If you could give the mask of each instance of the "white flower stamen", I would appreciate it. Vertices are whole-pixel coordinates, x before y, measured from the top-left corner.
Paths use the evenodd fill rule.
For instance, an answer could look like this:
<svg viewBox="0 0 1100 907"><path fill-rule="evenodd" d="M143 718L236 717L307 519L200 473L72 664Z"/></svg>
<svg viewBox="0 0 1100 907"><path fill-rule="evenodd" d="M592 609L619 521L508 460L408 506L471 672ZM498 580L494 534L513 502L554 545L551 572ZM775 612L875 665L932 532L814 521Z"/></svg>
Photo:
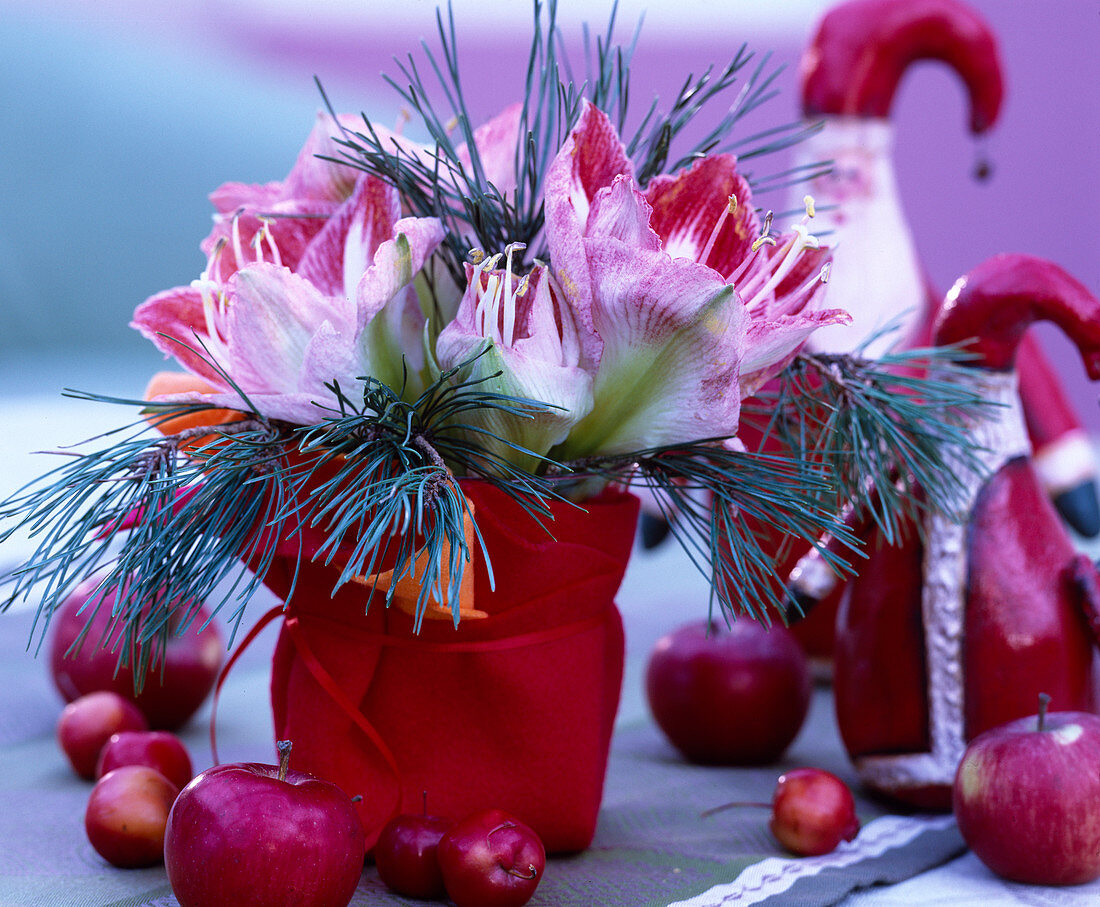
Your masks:
<svg viewBox="0 0 1100 907"><path fill-rule="evenodd" d="M281 256L270 226L272 222L270 218L261 218L261 228L257 233L253 241L253 245L256 251L256 261L263 261L262 243L266 242L271 255L272 263L278 266L282 266Z"/></svg>
<svg viewBox="0 0 1100 907"><path fill-rule="evenodd" d="M703 249L697 259L698 262L705 265L709 256L718 237L723 228L728 217L736 212L738 206L738 202L735 195L730 195Z"/></svg>
<svg viewBox="0 0 1100 907"><path fill-rule="evenodd" d="M233 247L237 268L239 269L245 266L248 262L244 256L239 224L240 217L243 213L245 209L241 208L234 213L231 224L231 231Z"/></svg>
<svg viewBox="0 0 1100 907"><path fill-rule="evenodd" d="M504 321L501 342L507 347L511 348L514 338L516 311L516 301L517 293L513 291L513 253L526 249L526 244L514 242L506 246L506 265L503 302L504 308Z"/></svg>
<svg viewBox="0 0 1100 907"><path fill-rule="evenodd" d="M796 224L793 229L793 235L775 257L780 261L761 288L753 293L752 300L746 302L750 307L768 297L778 285L794 268L804 250L819 248L818 240L801 224ZM762 277L768 273L764 270L751 281L748 289Z"/></svg>

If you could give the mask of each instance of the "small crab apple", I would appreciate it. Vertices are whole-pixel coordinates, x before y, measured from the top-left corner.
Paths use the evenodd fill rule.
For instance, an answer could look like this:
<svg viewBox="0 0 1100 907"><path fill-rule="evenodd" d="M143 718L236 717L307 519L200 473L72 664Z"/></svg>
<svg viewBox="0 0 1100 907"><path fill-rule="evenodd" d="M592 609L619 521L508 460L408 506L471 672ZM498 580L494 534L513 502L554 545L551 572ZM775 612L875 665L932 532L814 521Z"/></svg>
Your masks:
<svg viewBox="0 0 1100 907"><path fill-rule="evenodd" d="M383 829L373 850L376 867L382 880L391 890L408 897L427 899L444 897L446 893L442 872L436 854L441 837L455 824L451 818L428 815L427 795L425 791L422 812L418 814L401 814L392 819Z"/></svg>
<svg viewBox="0 0 1100 907"><path fill-rule="evenodd" d="M843 781L829 772L815 768L801 768L784 773L779 779L773 796L770 829L781 845L792 853L801 856L814 856L831 852L843 841L850 841L855 838L860 828L851 791Z"/></svg>
<svg viewBox="0 0 1100 907"><path fill-rule="evenodd" d="M122 731L111 736L99 754L95 777L100 778L109 772L125 765L144 765L156 769L180 789L186 786L193 777L191 758L182 740L174 734L164 731Z"/></svg>
<svg viewBox="0 0 1100 907"><path fill-rule="evenodd" d="M784 773L778 780L771 803L744 801L729 802L706 810L702 813L703 817L732 808L771 809L769 828L776 839L786 850L798 856L814 856L830 853L843 841L850 841L856 836L860 828L851 791L843 781L829 772L815 768L801 768Z"/></svg>
<svg viewBox="0 0 1100 907"><path fill-rule="evenodd" d="M438 857L448 895L457 907L520 907L529 901L541 880L545 867L545 849L538 835L528 826L516 818L499 809L489 809L468 816L444 834L438 845Z"/></svg>
<svg viewBox="0 0 1100 907"><path fill-rule="evenodd" d="M98 691L80 697L69 703L63 710L57 724L57 739L74 770L81 777L91 781L95 778L97 762L101 751L113 734L123 731L148 729L147 721L137 706L117 693L106 691Z"/></svg>
<svg viewBox="0 0 1100 907"><path fill-rule="evenodd" d="M85 831L92 846L106 861L119 868L136 868L156 865L163 861L165 831L170 811L180 789L152 767L130 764L104 774L92 790L85 810Z"/></svg>

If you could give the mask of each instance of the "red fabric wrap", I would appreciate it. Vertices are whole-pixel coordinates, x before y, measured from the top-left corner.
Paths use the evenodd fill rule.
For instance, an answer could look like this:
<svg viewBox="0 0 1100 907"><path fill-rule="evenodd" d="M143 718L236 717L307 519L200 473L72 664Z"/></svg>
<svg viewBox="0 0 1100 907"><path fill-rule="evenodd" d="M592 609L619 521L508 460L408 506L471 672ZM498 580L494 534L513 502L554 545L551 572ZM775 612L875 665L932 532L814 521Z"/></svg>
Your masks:
<svg viewBox="0 0 1100 907"><path fill-rule="evenodd" d="M473 559L476 606L491 616L462 622L457 629L448 621L425 621L418 636L412 632L412 620L377 596L367 611L370 588L351 582L332 595L338 568L304 560L274 655L271 687L276 737L294 741L294 766L339 784L351 797L357 795L370 849L385 822L399 811L419 812L423 790L427 792L429 812L458 819L475 810L496 807L512 813L537 830L549 852L584 850L594 834L623 669L623 626L614 602L632 547L638 504L631 495L610 491L577 507L556 503L548 534L507 495L483 483L463 483L491 559L495 589L481 554ZM264 581L282 598L289 592L293 560L280 557Z"/></svg>

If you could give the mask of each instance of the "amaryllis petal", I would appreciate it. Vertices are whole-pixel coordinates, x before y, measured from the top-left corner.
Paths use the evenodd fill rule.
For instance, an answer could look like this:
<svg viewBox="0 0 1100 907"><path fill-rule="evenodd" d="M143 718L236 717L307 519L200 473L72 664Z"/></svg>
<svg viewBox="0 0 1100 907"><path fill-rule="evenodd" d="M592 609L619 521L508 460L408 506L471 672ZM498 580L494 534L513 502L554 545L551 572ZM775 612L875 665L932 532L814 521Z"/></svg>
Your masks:
<svg viewBox="0 0 1100 907"><path fill-rule="evenodd" d="M727 278L749 254L753 243L760 233L760 223L753 206L749 186L736 170L736 157L724 154L705 157L695 162L691 167L676 174L655 177L646 188L645 197L652 207L651 227L662 238L664 250L674 257L684 257L708 266Z"/></svg>
<svg viewBox="0 0 1100 907"><path fill-rule="evenodd" d="M624 147L606 115L586 100L578 122L547 169L544 185L546 234L554 276L575 313L582 353L582 366L593 368L599 360L601 341L591 321L592 289L583 239L592 201L601 188L610 185L617 175L632 176L633 169Z"/></svg>
<svg viewBox="0 0 1100 907"><path fill-rule="evenodd" d="M308 244L354 189L359 173L355 168L325 158L339 158L340 148L334 140L344 128L353 128L358 119L344 114L335 120L327 113L320 113L292 170L285 180L258 185L226 183L209 196L219 214L214 227L202 244L203 252L214 258L209 270L212 277L225 281L237 270L257 261L266 260L296 268Z"/></svg>
<svg viewBox="0 0 1100 907"><path fill-rule="evenodd" d="M393 238L381 243L375 252L372 263L362 275L357 288L357 330L362 331L370 320L403 288L409 285L444 237L444 228L437 218L410 218L402 218L394 225Z"/></svg>
<svg viewBox="0 0 1100 907"><path fill-rule="evenodd" d="M256 264L238 272L232 280L233 297L227 318L228 371L243 389L287 393L299 390L300 368L312 338L325 321L346 335L349 347L354 335L350 313L340 309L306 280L287 269L267 264ZM344 363L334 363L333 378L337 373L334 369Z"/></svg>
<svg viewBox="0 0 1100 907"><path fill-rule="evenodd" d="M273 181L263 184L250 184L239 182L228 182L221 185L208 196L216 211L224 215L231 215L241 209L247 209L263 211L272 209L287 198L283 181Z"/></svg>
<svg viewBox="0 0 1100 907"><path fill-rule="evenodd" d="M400 202L396 189L374 176L364 175L359 180L353 193L325 223L320 232L312 239L295 270L326 295L354 298L361 277L371 264L378 249L384 242L392 240L400 213Z"/></svg>
<svg viewBox="0 0 1100 907"><path fill-rule="evenodd" d="M516 159L523 103L516 103L506 108L499 114L477 128L474 132L474 143L485 180L496 188L502 196L513 191L517 186ZM464 144L457 149L457 157L472 176L472 163L468 147Z"/></svg>
<svg viewBox="0 0 1100 907"><path fill-rule="evenodd" d="M747 331L744 356L741 365L740 386L742 398L751 396L768 380L782 370L794 357L802 345L814 331L825 325L850 323L852 317L845 311L838 308L824 311L795 315L783 315L771 321L751 320Z"/></svg>
<svg viewBox="0 0 1100 907"><path fill-rule="evenodd" d="M468 286L454 320L442 331L435 347L440 366L445 369L456 367L482 354L471 367L471 377L485 380L481 387L498 393L540 401L553 408L527 418L489 410L470 415L471 423L510 440L539 455L564 439L574 425L588 413L592 404L592 376L578 365L579 353L571 314L554 295L545 267L538 265L521 281L505 271L493 271L467 266ZM494 445L497 454L530 469L534 467L504 445Z"/></svg>
<svg viewBox="0 0 1100 907"><path fill-rule="evenodd" d="M586 242L593 277L595 325L605 344L595 380L593 409L555 454L569 458L599 453L623 453L661 445L736 433L740 404L737 382L747 317L734 291L713 270L682 259L672 259L664 252L637 251L616 240L593 238Z"/></svg>
<svg viewBox="0 0 1100 907"><path fill-rule="evenodd" d="M552 366L519 350L503 348L495 342L482 339L484 353L473 365L470 378L486 380L479 386L484 390L509 396L537 400L548 408L532 415L516 415L499 410L485 409L467 414L467 421L540 457L566 438L575 425L590 411L592 404L592 377L580 367ZM484 434L472 439L505 459L525 469L534 469L537 463L506 445L493 443Z"/></svg>
<svg viewBox="0 0 1100 907"><path fill-rule="evenodd" d="M613 238L639 250L657 251L661 246L661 239L650 226L651 208L645 198L634 186L633 180L625 175L618 175L611 185L600 190L593 198L589 213L585 232L587 236L599 236Z"/></svg>
<svg viewBox="0 0 1100 907"><path fill-rule="evenodd" d="M239 269L260 261L272 261L292 268L296 267L309 244L338 207L339 203L309 199L292 199L280 201L265 207L242 207L220 217L201 245L202 250L211 259L207 270L213 278L225 282Z"/></svg>
<svg viewBox="0 0 1100 907"><path fill-rule="evenodd" d="M174 357L187 369L220 386L224 384L222 377L211 366L202 350L202 339L208 336L209 326L203 295L196 287L179 287L154 295L137 307L130 324L167 356Z"/></svg>
<svg viewBox="0 0 1100 907"><path fill-rule="evenodd" d="M344 130L352 131L362 126L362 118L342 113L335 118L325 112L319 112L312 130L299 154L294 166L284 182L285 198L306 198L339 203L351 195L360 171L353 167L335 162L345 149L337 143Z"/></svg>

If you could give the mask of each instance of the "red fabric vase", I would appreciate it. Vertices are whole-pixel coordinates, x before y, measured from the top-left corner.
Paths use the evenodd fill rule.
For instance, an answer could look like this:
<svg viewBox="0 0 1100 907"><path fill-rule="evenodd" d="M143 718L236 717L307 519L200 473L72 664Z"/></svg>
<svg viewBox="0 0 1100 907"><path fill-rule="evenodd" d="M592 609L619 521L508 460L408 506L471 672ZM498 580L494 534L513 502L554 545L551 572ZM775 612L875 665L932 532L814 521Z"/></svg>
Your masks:
<svg viewBox="0 0 1100 907"><path fill-rule="evenodd" d="M624 644L621 619L614 602L632 547L638 507L635 497L619 492L606 493L577 507L556 503L548 534L506 494L482 482L462 483L489 553L495 585L481 556L472 562L476 607L490 615L480 620L425 621L418 635L409 616L385 605L383 594L353 582L332 593L340 568L303 560L275 650L271 686L276 736L293 741L293 766L338 784L358 802L370 850L387 819L401 812L419 812L425 791L430 813L458 818L483 808L503 808L534 828L550 852L580 851L589 845L595 831L612 731L622 684ZM279 557L264 581L280 598L289 594L294 561Z"/></svg>

